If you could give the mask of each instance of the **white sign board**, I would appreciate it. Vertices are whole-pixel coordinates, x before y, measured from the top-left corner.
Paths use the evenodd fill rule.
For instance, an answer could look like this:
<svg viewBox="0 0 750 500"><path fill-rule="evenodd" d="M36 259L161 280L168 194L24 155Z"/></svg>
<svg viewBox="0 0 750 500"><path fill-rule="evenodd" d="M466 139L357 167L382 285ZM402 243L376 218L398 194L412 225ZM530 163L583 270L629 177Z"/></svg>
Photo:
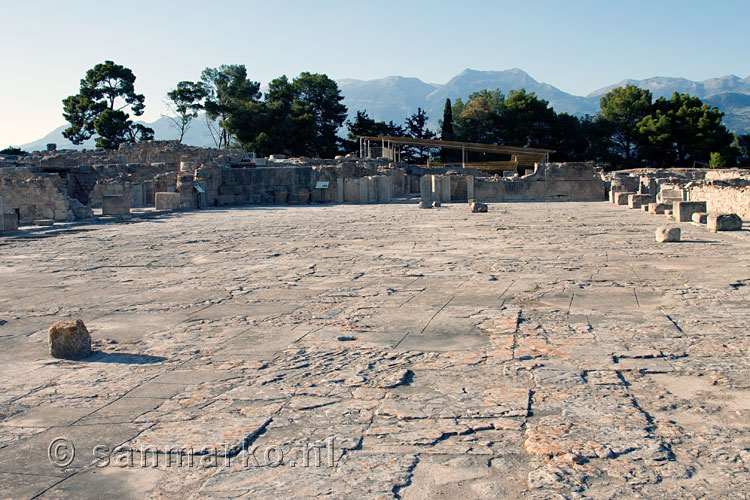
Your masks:
<svg viewBox="0 0 750 500"><path fill-rule="evenodd" d="M329 186L329 182L327 181L318 181L316 184L315 188L318 189L327 189Z"/></svg>

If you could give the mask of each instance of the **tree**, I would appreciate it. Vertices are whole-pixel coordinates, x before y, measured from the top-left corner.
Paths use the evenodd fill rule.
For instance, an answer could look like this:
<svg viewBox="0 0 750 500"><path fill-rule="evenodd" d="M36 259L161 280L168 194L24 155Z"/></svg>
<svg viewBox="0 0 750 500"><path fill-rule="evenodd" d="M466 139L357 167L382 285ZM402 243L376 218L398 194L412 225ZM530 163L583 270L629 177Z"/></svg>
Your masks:
<svg viewBox="0 0 750 500"><path fill-rule="evenodd" d="M265 95L262 131L250 148L261 154L281 153L293 156L301 156L306 154L308 141L315 136L315 120L311 108L297 99L295 90L293 85L285 75L275 79L269 83L269 88Z"/></svg>
<svg viewBox="0 0 750 500"><path fill-rule="evenodd" d="M304 71L292 83L294 99L307 107L314 120L314 136L309 137L306 145L308 154L315 157L332 158L338 153L338 147L340 140L337 135L338 130L343 124L346 117L347 107L340 102L344 99L335 81L324 74L312 74Z"/></svg>
<svg viewBox="0 0 750 500"><path fill-rule="evenodd" d="M737 166L744 168L750 167L750 134L739 135L735 133L733 141L731 145L737 160Z"/></svg>
<svg viewBox="0 0 750 500"><path fill-rule="evenodd" d="M63 136L75 144L79 144L97 134L96 146L115 150L120 144L153 139L153 130L141 124L134 124L130 119L129 111L135 116L142 116L145 106L145 97L135 92L134 83L136 78L130 69L108 60L103 63L98 64L86 72L85 78L80 81L80 90L78 94L69 96L63 100L63 117L72 125L63 132Z"/></svg>
<svg viewBox="0 0 750 500"><path fill-rule="evenodd" d="M627 166L632 166L639 158L639 153L644 142L639 130L639 122L652 111L652 96L650 91L638 88L632 84L625 87L618 87L606 93L600 100L601 113L597 118L601 130L605 132L608 137L608 150L612 160L622 162Z"/></svg>
<svg viewBox="0 0 750 500"><path fill-rule="evenodd" d="M455 119L454 128L457 139L462 141L491 144L495 144L498 138L499 123L505 98L504 94L497 88L496 90L484 90L472 93L465 104L459 99L454 103L452 113Z"/></svg>
<svg viewBox="0 0 750 500"><path fill-rule="evenodd" d="M228 148L234 140L240 140L239 135L246 142L251 142L259 133L256 129L259 110L257 104L260 97L260 83L247 79L247 71L244 65L223 65L217 68L206 68L200 76L208 94L205 101L206 120L217 148Z"/></svg>
<svg viewBox="0 0 750 500"><path fill-rule="evenodd" d="M425 111L418 107L418 111L406 119L404 128L405 136L418 139L434 139L437 135L427 127L427 123L428 117ZM424 147L407 147L404 156L408 161L411 160L423 163L427 161L427 156L429 149Z"/></svg>
<svg viewBox="0 0 750 500"><path fill-rule="evenodd" d="M707 163L712 152L727 156L731 155L730 145L733 137L721 123L723 115L718 109L703 103L699 98L674 92L671 99L661 98L654 104L654 111L642 119L638 124L640 133L648 137L649 142L653 148L650 154L650 159L664 166L692 166L694 161Z"/></svg>
<svg viewBox="0 0 750 500"><path fill-rule="evenodd" d="M22 150L22 149L15 147L10 146L2 150L0 150L0 155L1 155L24 156L28 154L27 152Z"/></svg>
<svg viewBox="0 0 750 500"><path fill-rule="evenodd" d="M544 148L552 145L551 131L555 125L555 113L546 100L540 99L532 92L528 93L522 88L518 90L511 90L499 108L500 114L494 143L515 146Z"/></svg>
<svg viewBox="0 0 750 500"><path fill-rule="evenodd" d="M172 103L167 103L168 108L177 116L165 116L178 131L179 135L178 142L182 142L185 134L189 128L191 121L197 117L200 110L204 109L203 101L208 95L208 91L203 83L199 82L182 81L178 83L176 88L166 94Z"/></svg>
<svg viewBox="0 0 750 500"><path fill-rule="evenodd" d="M445 102L442 121L440 121L441 131L441 140L446 141L454 141L455 137L452 105L451 101L448 97ZM441 160L446 163L456 161L458 155L456 150L442 148L441 153Z"/></svg>

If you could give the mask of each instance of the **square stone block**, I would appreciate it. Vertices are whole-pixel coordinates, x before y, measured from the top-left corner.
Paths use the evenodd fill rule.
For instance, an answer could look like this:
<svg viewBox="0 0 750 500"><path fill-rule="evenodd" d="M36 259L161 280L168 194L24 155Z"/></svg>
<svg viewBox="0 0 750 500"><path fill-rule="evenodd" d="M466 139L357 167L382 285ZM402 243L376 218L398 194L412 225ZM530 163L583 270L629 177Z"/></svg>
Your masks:
<svg viewBox="0 0 750 500"><path fill-rule="evenodd" d="M113 216L126 215L130 214L130 206L128 201L125 196L119 195L102 195L102 215L109 216Z"/></svg>
<svg viewBox="0 0 750 500"><path fill-rule="evenodd" d="M161 192L157 192L154 196L155 200L155 208L158 210L175 210L179 209L180 205L180 193Z"/></svg>
<svg viewBox="0 0 750 500"><path fill-rule="evenodd" d="M706 203L705 201L680 201L673 203L673 210L676 221L681 222L692 222L692 215L697 212L707 212Z"/></svg>

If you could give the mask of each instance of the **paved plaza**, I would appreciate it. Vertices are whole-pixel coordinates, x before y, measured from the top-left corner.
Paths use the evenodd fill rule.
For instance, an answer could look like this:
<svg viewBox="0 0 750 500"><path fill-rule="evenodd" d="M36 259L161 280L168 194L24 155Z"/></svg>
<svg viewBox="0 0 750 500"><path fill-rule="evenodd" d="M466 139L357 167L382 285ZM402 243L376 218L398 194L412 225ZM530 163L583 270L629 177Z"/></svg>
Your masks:
<svg viewBox="0 0 750 500"><path fill-rule="evenodd" d="M681 243L656 244L653 231L668 218L599 202L582 203L492 203L486 214L472 214L463 202L421 211L413 204L246 207L179 213L121 223L57 226L0 241L0 498L201 498L513 499L748 498L750 479L750 232L717 233L683 222ZM57 320L81 318L91 332L95 353L84 361L61 361L49 356L46 329Z"/></svg>

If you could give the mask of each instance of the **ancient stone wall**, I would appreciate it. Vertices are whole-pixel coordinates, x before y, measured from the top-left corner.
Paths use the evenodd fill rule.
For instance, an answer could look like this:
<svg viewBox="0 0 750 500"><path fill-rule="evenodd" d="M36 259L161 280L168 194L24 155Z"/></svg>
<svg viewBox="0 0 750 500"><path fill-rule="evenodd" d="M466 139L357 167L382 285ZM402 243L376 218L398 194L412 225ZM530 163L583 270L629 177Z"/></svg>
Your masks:
<svg viewBox="0 0 750 500"><path fill-rule="evenodd" d="M735 213L740 216L743 220L750 220L750 179L734 179L706 181L688 187L688 196L690 200L699 201L705 201L707 205L707 211L710 213Z"/></svg>
<svg viewBox="0 0 750 500"><path fill-rule="evenodd" d="M5 169L0 169L0 193L4 213L16 213L20 224L30 224L39 219L50 219L58 221L73 220L75 216L71 209L71 205L64 180L55 175L29 175L21 177L17 171L5 176Z"/></svg>
<svg viewBox="0 0 750 500"><path fill-rule="evenodd" d="M583 201L606 200L606 185L596 168L589 164L577 163L554 163L538 165L532 174L519 177L474 177L474 197L479 200L486 201Z"/></svg>

